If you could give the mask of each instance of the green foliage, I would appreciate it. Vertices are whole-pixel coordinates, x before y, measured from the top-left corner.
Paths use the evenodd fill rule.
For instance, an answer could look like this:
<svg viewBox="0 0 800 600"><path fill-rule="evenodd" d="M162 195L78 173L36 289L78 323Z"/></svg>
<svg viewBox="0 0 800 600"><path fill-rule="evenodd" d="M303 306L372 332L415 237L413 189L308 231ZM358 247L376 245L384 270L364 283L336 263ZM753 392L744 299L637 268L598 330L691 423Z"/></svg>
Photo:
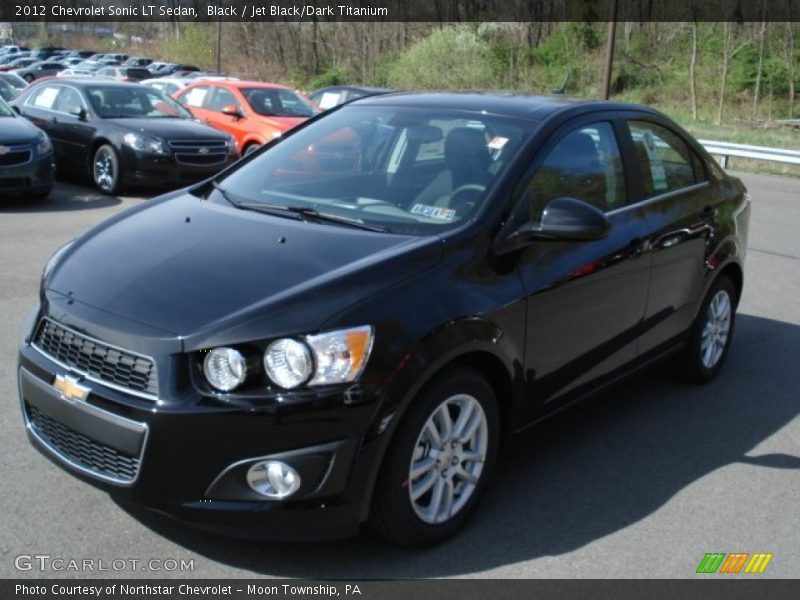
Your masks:
<svg viewBox="0 0 800 600"><path fill-rule="evenodd" d="M193 64L202 69L213 71L216 67L216 30L214 26L206 23L183 23L179 35L172 34L167 36L163 42L160 55L169 57L172 62Z"/></svg>
<svg viewBox="0 0 800 600"><path fill-rule="evenodd" d="M397 60L387 69L386 80L388 85L401 89L491 89L495 81L494 57L488 44L475 33L464 27L454 26L437 30L413 45L406 51L398 56Z"/></svg>
<svg viewBox="0 0 800 600"><path fill-rule="evenodd" d="M311 90L328 86L339 85L351 83L353 80L348 70L339 67L332 67L312 78L308 84Z"/></svg>

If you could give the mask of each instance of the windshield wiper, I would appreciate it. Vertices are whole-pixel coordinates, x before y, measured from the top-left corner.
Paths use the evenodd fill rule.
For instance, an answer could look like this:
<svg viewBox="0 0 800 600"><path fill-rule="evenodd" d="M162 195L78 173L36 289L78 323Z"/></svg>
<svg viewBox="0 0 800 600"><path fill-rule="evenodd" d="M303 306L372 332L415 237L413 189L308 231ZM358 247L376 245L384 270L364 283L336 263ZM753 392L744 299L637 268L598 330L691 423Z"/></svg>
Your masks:
<svg viewBox="0 0 800 600"><path fill-rule="evenodd" d="M236 207L272 214L278 213L294 215L300 220L308 222L310 219L344 225L364 230L383 233L389 233L390 229L380 226L373 226L358 220L326 213L322 213L313 208L305 206L291 206L277 205L262 203L235 203Z"/></svg>
<svg viewBox="0 0 800 600"><path fill-rule="evenodd" d="M226 189L221 186L216 180L211 180L211 184L214 190L218 192L228 203L235 207L239 207L240 206L238 202L234 201Z"/></svg>

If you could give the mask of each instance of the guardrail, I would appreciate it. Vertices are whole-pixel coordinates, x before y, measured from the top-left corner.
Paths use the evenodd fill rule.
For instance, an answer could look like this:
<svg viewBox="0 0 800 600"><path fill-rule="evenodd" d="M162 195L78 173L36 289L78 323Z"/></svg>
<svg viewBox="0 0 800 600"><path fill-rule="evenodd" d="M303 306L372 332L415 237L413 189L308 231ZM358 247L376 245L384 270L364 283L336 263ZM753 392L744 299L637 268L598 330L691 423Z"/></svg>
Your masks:
<svg viewBox="0 0 800 600"><path fill-rule="evenodd" d="M800 151L779 149L759 146L704 140L698 140L710 154L720 157L723 169L728 167L728 158L733 157L776 162L800 165Z"/></svg>

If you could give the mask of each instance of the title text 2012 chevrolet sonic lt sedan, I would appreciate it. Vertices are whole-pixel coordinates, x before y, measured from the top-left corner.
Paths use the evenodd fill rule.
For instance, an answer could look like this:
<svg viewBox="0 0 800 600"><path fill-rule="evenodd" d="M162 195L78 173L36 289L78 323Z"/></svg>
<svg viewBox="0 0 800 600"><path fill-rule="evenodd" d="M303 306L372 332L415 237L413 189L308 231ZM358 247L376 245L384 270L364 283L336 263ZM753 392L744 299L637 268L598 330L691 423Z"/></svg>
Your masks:
<svg viewBox="0 0 800 600"><path fill-rule="evenodd" d="M392 94L360 100L313 119L209 181L133 208L96 227L56 253L45 268L39 305L27 324L20 350L19 383L25 422L33 445L70 472L118 496L192 524L242 536L303 539L350 535L365 521L387 538L409 545L430 545L462 527L490 478L502 438L659 358L670 355L682 376L703 383L718 374L728 351L741 289L750 199L739 181L725 174L693 139L660 113L638 106L531 97L470 94Z"/></svg>

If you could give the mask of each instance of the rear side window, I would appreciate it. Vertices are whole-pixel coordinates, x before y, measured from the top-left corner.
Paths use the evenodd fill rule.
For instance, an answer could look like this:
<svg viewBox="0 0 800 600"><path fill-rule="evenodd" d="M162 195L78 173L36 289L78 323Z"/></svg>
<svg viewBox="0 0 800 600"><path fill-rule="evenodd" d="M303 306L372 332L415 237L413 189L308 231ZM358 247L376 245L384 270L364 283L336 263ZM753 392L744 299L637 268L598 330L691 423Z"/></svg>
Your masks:
<svg viewBox="0 0 800 600"><path fill-rule="evenodd" d="M687 187L705 179L702 163L680 137L668 129L654 123L643 121L630 121L628 125L632 137L643 184L645 197L649 197Z"/></svg>
<svg viewBox="0 0 800 600"><path fill-rule="evenodd" d="M52 110L60 88L56 86L46 86L33 93L31 99L26 103L38 108L48 109Z"/></svg>
<svg viewBox="0 0 800 600"><path fill-rule="evenodd" d="M528 189L531 200L531 218L533 222L539 222L544 209L551 200L561 197L571 197L585 202L603 211L610 211L625 204L625 185L620 152L612 126L606 121L585 126L571 132L562 138L550 152L531 180Z"/></svg>

